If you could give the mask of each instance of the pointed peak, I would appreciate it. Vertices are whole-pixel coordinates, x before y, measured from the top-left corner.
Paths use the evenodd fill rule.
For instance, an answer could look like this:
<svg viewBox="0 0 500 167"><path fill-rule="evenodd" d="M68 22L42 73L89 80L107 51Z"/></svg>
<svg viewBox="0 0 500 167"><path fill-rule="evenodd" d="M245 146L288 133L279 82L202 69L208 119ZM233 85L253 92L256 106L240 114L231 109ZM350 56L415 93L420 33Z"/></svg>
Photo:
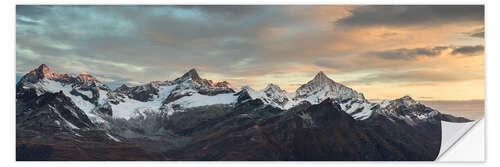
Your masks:
<svg viewBox="0 0 500 167"><path fill-rule="evenodd" d="M321 71L317 73L316 76L309 82L318 83L334 83L334 81L327 76L323 71Z"/></svg>
<svg viewBox="0 0 500 167"><path fill-rule="evenodd" d="M29 76L30 76L41 79L42 78L58 78L62 75L60 75L54 72L45 64L41 64L40 66L35 69L34 69L27 74Z"/></svg>
<svg viewBox="0 0 500 167"><path fill-rule="evenodd" d="M41 70L50 70L48 66L46 64L42 64L36 69Z"/></svg>
<svg viewBox="0 0 500 167"><path fill-rule="evenodd" d="M45 64L42 64L37 68L34 70L41 74L49 74L53 73L49 67Z"/></svg>
<svg viewBox="0 0 500 167"><path fill-rule="evenodd" d="M264 92L266 92L270 91L275 92L286 93L286 91L282 89L277 85L272 83L271 83L267 85L265 89L264 87Z"/></svg>
<svg viewBox="0 0 500 167"><path fill-rule="evenodd" d="M265 90L272 89L281 89L278 85L271 83L266 86Z"/></svg>
<svg viewBox="0 0 500 167"><path fill-rule="evenodd" d="M187 73L197 74L197 70L195 68L191 68L193 69L190 69Z"/></svg>
<svg viewBox="0 0 500 167"><path fill-rule="evenodd" d="M332 80L322 71L319 71L321 72L318 72L314 78L315 80L319 79L323 79L321 80L326 79Z"/></svg>
<svg viewBox="0 0 500 167"><path fill-rule="evenodd" d="M201 78L198 73L196 69L194 68L191 69L182 76L181 78L191 78L193 80L201 80Z"/></svg>

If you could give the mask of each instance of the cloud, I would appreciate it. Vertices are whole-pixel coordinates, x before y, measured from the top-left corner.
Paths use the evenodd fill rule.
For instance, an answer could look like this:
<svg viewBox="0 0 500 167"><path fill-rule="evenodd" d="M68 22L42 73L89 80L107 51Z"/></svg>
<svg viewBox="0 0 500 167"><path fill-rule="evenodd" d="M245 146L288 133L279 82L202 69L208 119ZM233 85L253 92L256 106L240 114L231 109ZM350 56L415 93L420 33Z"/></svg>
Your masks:
<svg viewBox="0 0 500 167"><path fill-rule="evenodd" d="M361 84L384 83L409 83L413 85L418 83L429 84L433 82L450 82L465 81L483 79L485 74L480 74L472 72L460 71L451 71L429 70L413 70L411 71L404 71L400 72L396 71L381 72L379 73L373 74L353 80L347 81L344 83L351 84Z"/></svg>
<svg viewBox="0 0 500 167"><path fill-rule="evenodd" d="M479 53L484 51L484 45L465 45L463 46L437 46L433 47L415 48L402 48L390 50L374 51L365 54L369 56L371 55L375 56L379 58L390 60L414 60L420 57L435 57L443 54L445 50L452 49L451 54L454 55L460 54L463 55L473 56Z"/></svg>
<svg viewBox="0 0 500 167"><path fill-rule="evenodd" d="M16 24L32 25L38 25L39 23L35 21L25 20L21 19L17 18L19 19L16 19Z"/></svg>
<svg viewBox="0 0 500 167"><path fill-rule="evenodd" d="M431 5L433 6L415 5L408 6L400 5L389 6L383 5L378 5L374 6L364 6L351 10L351 15L347 17L337 20L335 23L346 26L355 27L382 26L404 27L409 26L424 26L440 24L475 22L484 22L484 5Z"/></svg>
<svg viewBox="0 0 500 167"><path fill-rule="evenodd" d="M340 70L348 68L352 66L353 65L349 62L340 60L331 60L325 59L321 59L313 62L313 64L317 66L324 67L331 69Z"/></svg>
<svg viewBox="0 0 500 167"><path fill-rule="evenodd" d="M484 29L485 29L483 25L481 28L475 29L471 31L467 32L464 33L464 34L469 36L472 37L477 38L484 39L484 35L485 35Z"/></svg>
<svg viewBox="0 0 500 167"><path fill-rule="evenodd" d="M471 36L474 37L480 38L484 38L484 31L482 31L480 32L472 33Z"/></svg>
<svg viewBox="0 0 500 167"><path fill-rule="evenodd" d="M410 49L406 48L402 48L393 50L377 51L366 53L369 55L373 55L383 59L398 59L409 60L413 60L419 57L434 57L440 55L444 50L448 49L448 47L440 46L436 46L438 47L426 48L412 48Z"/></svg>
<svg viewBox="0 0 500 167"><path fill-rule="evenodd" d="M473 46L464 46L458 47L453 49L452 54L453 55L457 55L459 54L469 56L473 56L478 55L475 53L479 53L484 52L484 46L482 45L477 45Z"/></svg>
<svg viewBox="0 0 500 167"><path fill-rule="evenodd" d="M24 5L16 5L16 16L22 16L34 19L38 19L44 16L50 12L47 8L51 6L42 6Z"/></svg>
<svg viewBox="0 0 500 167"><path fill-rule="evenodd" d="M389 18L404 19L396 14L379 9L380 6L341 6L335 5L287 6L89 6L17 6L16 7L16 72L26 72L43 63L48 64L54 71L75 73L86 72L107 78L105 82L122 83L142 83L154 80L172 80L191 68L197 68L201 74L212 80L232 80L234 86L249 85L260 87L265 87L266 82L273 82L292 90L296 85L289 83L303 83L310 79L315 72L324 71L343 77L341 81L363 79L371 74L385 70L407 71L437 68L436 62L445 64L445 69L453 71L466 65L475 66L463 61L480 57L468 57L438 56L444 52L442 46L447 46L446 53L465 43L472 45L483 45L481 40L463 37L464 33L482 27L482 19L474 19L475 11L466 6L460 8L466 10L456 16L463 16L463 21L449 14L438 14L445 11L435 11L431 14L427 13L429 6L392 6L387 9L404 8L402 17L413 11L423 9L422 16L428 20L416 19L398 24L383 19L378 15L385 15ZM382 21L378 24L369 19L365 23L351 22L362 16L363 10L376 10L373 16ZM445 23L449 26L434 27L429 26L431 21L435 24ZM397 76L392 76L392 82L405 82L404 78L396 81ZM353 28L360 25L374 26L367 28ZM462 26L471 22L478 22L472 26ZM386 27L374 27L376 25L391 25ZM453 64L446 58L453 58ZM343 29L337 25L348 27Z"/></svg>
<svg viewBox="0 0 500 167"><path fill-rule="evenodd" d="M264 8L268 8L271 6L264 6L244 5L179 5L174 7L177 7L175 8L190 9L198 10L201 12L205 14L217 17L224 17L232 19L237 19L243 17L252 15Z"/></svg>

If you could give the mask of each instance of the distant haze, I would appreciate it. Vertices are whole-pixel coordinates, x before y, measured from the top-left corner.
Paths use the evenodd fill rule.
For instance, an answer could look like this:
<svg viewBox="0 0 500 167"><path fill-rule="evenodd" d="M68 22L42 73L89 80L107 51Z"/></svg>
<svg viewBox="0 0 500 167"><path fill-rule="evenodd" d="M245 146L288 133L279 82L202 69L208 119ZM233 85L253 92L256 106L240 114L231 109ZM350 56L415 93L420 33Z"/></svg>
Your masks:
<svg viewBox="0 0 500 167"><path fill-rule="evenodd" d="M484 100L470 100L466 101L419 101L422 103L443 113L451 114L455 116L465 117L470 119L477 120L481 118L484 114L485 109L484 106Z"/></svg>

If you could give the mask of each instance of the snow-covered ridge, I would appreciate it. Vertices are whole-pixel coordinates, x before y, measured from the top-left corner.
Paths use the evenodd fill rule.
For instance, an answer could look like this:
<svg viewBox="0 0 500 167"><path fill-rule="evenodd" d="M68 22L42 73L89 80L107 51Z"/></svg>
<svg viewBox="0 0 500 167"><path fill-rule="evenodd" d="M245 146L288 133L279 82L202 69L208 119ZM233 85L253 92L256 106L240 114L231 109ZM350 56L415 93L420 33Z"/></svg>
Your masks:
<svg viewBox="0 0 500 167"><path fill-rule="evenodd" d="M172 81L154 81L147 84L131 87L124 85L113 91L99 81L92 75L85 73L72 77L66 74L62 75L52 71L44 64L23 77L18 84L17 89L18 93L22 93L28 90L34 90L37 97L46 93L53 93L61 91L73 101L78 108L85 112L94 123L101 123L106 122L102 117L110 117L118 119L129 119L141 115L145 112L165 113L170 114L176 112L181 112L185 109L189 108L209 105L222 104L230 105L236 103L237 99L230 85L227 81L219 82L215 84L210 80L203 79L198 74L196 70L192 69L182 76ZM109 116L100 112L101 109L110 110Z"/></svg>
<svg viewBox="0 0 500 167"><path fill-rule="evenodd" d="M22 87L25 89L35 89L37 96L39 96L46 93L55 93L60 92L62 91L64 95L70 98L76 106L82 110L89 118L93 122L97 122L102 121L102 117L101 119L97 114L93 112L93 110L96 106L97 105L92 103L88 100L85 100L82 96L74 95L74 94L70 92L73 90L79 92L83 94L87 94L86 92L74 89L71 84L66 84L52 80L48 78L44 78L35 83L27 83Z"/></svg>
<svg viewBox="0 0 500 167"><path fill-rule="evenodd" d="M411 125L415 125L419 122L428 120L434 118L440 114L438 111L428 107L416 101L409 96L405 96L394 100L386 100L379 102L380 108L377 112L378 113L385 116L391 120L397 119L402 120L406 122Z"/></svg>
<svg viewBox="0 0 500 167"><path fill-rule="evenodd" d="M265 104L280 108L285 110L290 108L296 105L296 101L292 100L292 99L286 91L281 89L278 85L272 84L268 84L264 89L256 91L248 86L244 86L240 89L243 91L249 92L248 93L252 99L261 99L263 102Z"/></svg>
<svg viewBox="0 0 500 167"><path fill-rule="evenodd" d="M252 99L261 99L265 104L286 110L287 110L305 101L306 101L312 104L318 104L327 99L335 99L336 102L340 103L344 111L354 117L353 118L362 120L369 118L377 107L375 103L370 103L364 98L363 94L359 93L354 90L334 81L326 76L323 72L319 72L312 80L301 86L294 92L287 92L283 90L277 85L273 84L269 84L263 89L257 91L247 86L241 88L242 91L247 91Z"/></svg>
<svg viewBox="0 0 500 167"><path fill-rule="evenodd" d="M226 81L214 83L213 81L201 78L196 70L192 69L180 77L170 81L155 81L142 85L131 87L124 85L112 91L95 77L86 73L73 77L66 74L62 75L51 71L46 65L42 65L25 75L18 84L18 89L34 89L38 97L47 92L57 92L61 91L67 96L95 122L104 122L101 117L107 117L101 110L111 110L110 117L120 119L128 119L136 117L146 112L161 113L168 115L177 112L183 112L185 109L218 104L231 105L237 103L239 94L233 90L231 84ZM312 80L299 87L295 92L288 92L273 84L268 84L263 90L254 90L246 85L237 91L246 91L252 99L260 99L264 104L287 110L303 102L308 102L312 104L318 104L327 99L332 99L341 106L343 110L355 119L362 120L370 118L375 112L384 115L399 119L418 120L434 117L438 112L427 108L407 96L394 100L388 100L377 103L368 102L362 94L329 78L324 72L319 72ZM407 112L398 110L402 105L412 110L422 110L422 112Z"/></svg>

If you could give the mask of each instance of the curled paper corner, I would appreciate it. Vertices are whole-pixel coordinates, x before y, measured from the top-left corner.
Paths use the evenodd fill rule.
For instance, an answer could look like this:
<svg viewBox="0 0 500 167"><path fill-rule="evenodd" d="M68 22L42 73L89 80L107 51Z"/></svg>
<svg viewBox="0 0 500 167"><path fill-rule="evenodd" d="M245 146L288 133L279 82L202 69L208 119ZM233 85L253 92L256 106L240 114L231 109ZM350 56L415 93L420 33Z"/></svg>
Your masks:
<svg viewBox="0 0 500 167"><path fill-rule="evenodd" d="M482 119L481 117L481 119L469 122L461 123L451 122L441 121L442 133L441 140L441 144L440 151L436 159L438 161L440 161L440 158L457 142L473 127L478 122Z"/></svg>

